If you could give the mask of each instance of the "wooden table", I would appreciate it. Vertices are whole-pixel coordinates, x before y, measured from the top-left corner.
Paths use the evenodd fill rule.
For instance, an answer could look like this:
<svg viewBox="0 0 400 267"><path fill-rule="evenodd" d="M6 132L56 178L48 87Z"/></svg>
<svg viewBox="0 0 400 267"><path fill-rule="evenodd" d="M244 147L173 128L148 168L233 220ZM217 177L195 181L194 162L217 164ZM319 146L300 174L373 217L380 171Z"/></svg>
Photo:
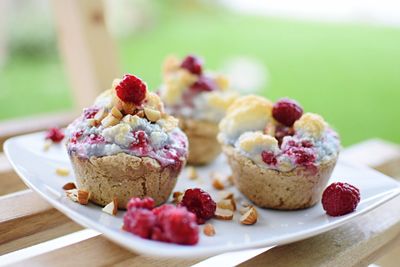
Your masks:
<svg viewBox="0 0 400 267"><path fill-rule="evenodd" d="M372 211L332 231L301 241L284 246L223 254L207 259L161 259L138 255L116 245L97 232L81 227L53 208L25 186L11 168L4 155L0 151L0 265L33 266L91 266L110 265L123 266L127 265L142 266L188 266L196 264L200 266L226 266L231 265L252 266L365 266L375 261L392 249L397 249L400 261L400 196ZM341 156L347 160L365 164L393 177L400 178L400 146L380 140L368 140L344 150ZM5 137L51 125L51 118L46 118L41 126L37 124L31 129L27 129L25 124L22 132L18 124L0 123L0 144L4 141ZM62 118L54 116L59 123L70 121L70 116L65 114Z"/></svg>

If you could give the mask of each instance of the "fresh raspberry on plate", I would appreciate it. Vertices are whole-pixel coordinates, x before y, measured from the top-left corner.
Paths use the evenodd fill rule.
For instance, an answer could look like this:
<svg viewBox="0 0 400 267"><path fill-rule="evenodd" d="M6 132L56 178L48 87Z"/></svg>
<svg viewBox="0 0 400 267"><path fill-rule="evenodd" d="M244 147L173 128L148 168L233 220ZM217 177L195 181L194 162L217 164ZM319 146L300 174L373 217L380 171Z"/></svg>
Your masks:
<svg viewBox="0 0 400 267"><path fill-rule="evenodd" d="M197 57L193 55L189 55L182 61L181 66L182 68L186 69L193 74L200 75L202 74L202 61Z"/></svg>
<svg viewBox="0 0 400 267"><path fill-rule="evenodd" d="M151 210L153 209L155 204L153 199L149 197L146 197L142 199L135 197L130 199L127 205L127 210L130 210L135 208L139 208Z"/></svg>
<svg viewBox="0 0 400 267"><path fill-rule="evenodd" d="M126 74L120 82L115 88L117 96L123 101L126 102L132 103L139 106L146 97L147 89L147 87L145 83L139 78L133 75L127 74Z"/></svg>
<svg viewBox="0 0 400 267"><path fill-rule="evenodd" d="M166 209L162 212L162 216L158 216L157 218L161 218L156 222L163 231L163 238L171 242L179 244L192 245L197 243L199 238L199 228L196 222L196 216L192 213L188 211L185 207L177 207L172 209Z"/></svg>
<svg viewBox="0 0 400 267"><path fill-rule="evenodd" d="M56 127L52 127L54 128L50 128L46 133L46 135L45 139L49 139L56 143L58 143L62 141L65 135L64 134L61 129L60 129Z"/></svg>
<svg viewBox="0 0 400 267"><path fill-rule="evenodd" d="M124 221L123 228L125 230L141 237L149 239L151 237L153 229L156 223L156 215L150 210L143 208L130 208L126 213L124 217Z"/></svg>
<svg viewBox="0 0 400 267"><path fill-rule="evenodd" d="M294 123L297 120L302 116L303 112L303 110L299 104L294 100L286 98L284 98L279 100L273 105L272 114L275 120L281 123L286 126L291 127Z"/></svg>
<svg viewBox="0 0 400 267"><path fill-rule="evenodd" d="M347 183L337 182L328 186L323 193L322 198L322 204L324 209L328 215L333 216L339 216L347 214L353 212L356 208L360 200L360 193L359 189Z"/></svg>
<svg viewBox="0 0 400 267"><path fill-rule="evenodd" d="M216 204L208 193L199 188L195 188L193 189L188 189L186 190L182 199L181 205L186 207L189 211L194 213L197 217L198 224L203 224L207 220L213 217L216 209Z"/></svg>

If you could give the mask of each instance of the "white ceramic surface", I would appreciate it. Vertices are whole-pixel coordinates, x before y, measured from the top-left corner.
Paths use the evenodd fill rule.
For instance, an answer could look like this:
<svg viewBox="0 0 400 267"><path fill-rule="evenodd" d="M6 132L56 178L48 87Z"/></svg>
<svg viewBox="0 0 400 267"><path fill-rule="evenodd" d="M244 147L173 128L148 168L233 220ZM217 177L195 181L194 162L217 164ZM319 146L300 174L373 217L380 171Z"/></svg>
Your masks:
<svg viewBox="0 0 400 267"><path fill-rule="evenodd" d="M217 234L213 237L208 237L203 234L201 228L199 244L192 246L185 246L146 240L125 232L121 229L124 212L120 211L116 217L111 216L101 211L101 207L91 204L84 206L80 205L66 198L62 188L65 183L75 179L63 144L53 145L47 152L43 151L44 133L35 133L8 139L4 146L6 154L15 170L28 186L37 192L56 208L78 223L96 230L115 242L135 252L159 256L178 257L191 257L213 255L224 252L249 248L278 245L292 242L310 237L337 227L393 198L400 193L399 183L384 175L366 167L352 165L339 160L330 182L337 181L347 182L359 188L361 192L361 201L356 211L350 214L339 217L330 217L325 214L320 203L309 209L298 211L279 211L259 209L259 220L255 225L251 226L240 225L239 221L240 214L236 212L233 221L209 220L215 227ZM214 197L218 194L211 186L209 173L214 170L219 172L228 174L230 170L222 156L210 166L197 168L200 178L196 181L189 180L184 169L175 189L181 191L187 188L200 187L211 193ZM71 169L71 174L67 177L61 177L55 174L56 167L65 167ZM241 199L246 199L232 187L228 189Z"/></svg>

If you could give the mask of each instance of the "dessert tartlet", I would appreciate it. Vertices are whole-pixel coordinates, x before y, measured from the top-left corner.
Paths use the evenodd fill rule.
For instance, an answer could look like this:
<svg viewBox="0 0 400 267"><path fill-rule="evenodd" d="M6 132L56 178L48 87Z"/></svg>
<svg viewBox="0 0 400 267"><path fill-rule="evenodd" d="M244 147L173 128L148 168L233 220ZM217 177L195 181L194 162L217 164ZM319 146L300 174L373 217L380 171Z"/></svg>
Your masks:
<svg viewBox="0 0 400 267"><path fill-rule="evenodd" d="M90 192L90 201L103 206L111 202L114 197L118 197L118 208L125 209L130 197L152 197L157 205L166 201L170 195L176 183L178 175L186 163L188 155L188 139L178 126L178 120L166 113L158 95L148 91L145 83L134 75L125 75L122 80L114 80L112 89L106 91L97 97L93 106L85 109L82 115L67 127L67 148L75 174L78 188Z"/></svg>
<svg viewBox="0 0 400 267"><path fill-rule="evenodd" d="M190 55L181 61L173 56L166 59L163 68L163 82L159 92L161 98L165 104L166 110L173 115L179 118L180 126L183 131L187 134L189 141L189 156L188 163L195 165L207 164L216 158L221 153L221 148L217 140L218 128L218 124L224 115L229 105L239 96L234 92L228 89L228 81L224 76L217 74L208 72L204 72L201 60L194 56Z"/></svg>
<svg viewBox="0 0 400 267"><path fill-rule="evenodd" d="M330 128L321 116L311 113L305 113L296 101L288 99L282 99L274 104L270 101L259 96L249 95L238 99L228 108L226 117L221 120L218 139L227 158L232 171L234 183L243 194L259 207L287 210L307 208L318 202L321 198L322 193L335 166L340 148L340 141L336 132Z"/></svg>

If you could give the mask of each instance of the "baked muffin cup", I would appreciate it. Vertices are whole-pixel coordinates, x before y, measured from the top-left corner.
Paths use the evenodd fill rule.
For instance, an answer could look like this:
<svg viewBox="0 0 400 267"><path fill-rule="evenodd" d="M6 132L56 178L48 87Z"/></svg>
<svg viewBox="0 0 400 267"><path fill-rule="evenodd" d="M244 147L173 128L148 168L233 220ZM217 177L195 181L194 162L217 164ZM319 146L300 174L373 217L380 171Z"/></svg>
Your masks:
<svg viewBox="0 0 400 267"><path fill-rule="evenodd" d="M186 160L182 159L181 163L177 165L162 166L154 159L147 157L137 157L124 153L120 153L115 155L98 157L82 158L72 153L70 157L75 174L78 188L86 190L90 192L90 198L91 202L104 206L112 201L115 195L118 199L118 209L125 209L128 202L131 197L152 197L157 206L167 201L174 187L175 187L180 170L185 166Z"/></svg>
<svg viewBox="0 0 400 267"><path fill-rule="evenodd" d="M327 184L329 179L336 164L337 157L325 163L318 166L313 171L304 167L297 167L293 170L288 172L284 172L260 167L252 161L235 150L232 146L224 145L222 149L228 160L236 187L250 200L256 205L263 208L268 208L282 210L294 210L307 208L313 206L321 199L322 193Z"/></svg>
<svg viewBox="0 0 400 267"><path fill-rule="evenodd" d="M184 131L188 138L189 142L189 151L188 164L195 165L204 165L209 163L216 159L216 158L221 152L221 146L217 139L217 135L219 131L218 124L202 120L198 120L188 119L180 117L179 120L179 124L180 128Z"/></svg>

